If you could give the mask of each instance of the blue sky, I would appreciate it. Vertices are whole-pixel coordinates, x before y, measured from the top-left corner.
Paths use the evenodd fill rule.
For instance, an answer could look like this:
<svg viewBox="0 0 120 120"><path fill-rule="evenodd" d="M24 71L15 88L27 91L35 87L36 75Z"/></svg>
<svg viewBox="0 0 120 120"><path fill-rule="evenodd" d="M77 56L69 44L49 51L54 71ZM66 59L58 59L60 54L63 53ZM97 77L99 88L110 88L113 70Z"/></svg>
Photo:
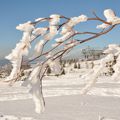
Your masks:
<svg viewBox="0 0 120 120"><path fill-rule="evenodd" d="M85 14L90 17L93 17L92 12L92 11L96 11L96 12L99 16L103 18L103 14L102 14L104 9L110 8L114 10L116 12L117 16L120 16L120 0L0 0L0 26L1 30L0 31L0 57L3 57L8 54L11 50L11 49L15 47L15 45L20 39L22 35L23 34L19 31L18 31L15 29L16 27L19 23L23 23L30 20L32 21L36 18L41 17L47 17L51 14L57 13L58 14L64 15L69 17L78 16L81 14ZM107 45L111 43L116 43L120 44L120 26L117 27L117 28L112 31L108 34L85 44L84 44L79 47L91 46L97 48L105 47ZM85 30L86 28L93 31L93 24L85 24L80 26L80 30ZM94 29L95 31L97 30L95 29Z"/></svg>

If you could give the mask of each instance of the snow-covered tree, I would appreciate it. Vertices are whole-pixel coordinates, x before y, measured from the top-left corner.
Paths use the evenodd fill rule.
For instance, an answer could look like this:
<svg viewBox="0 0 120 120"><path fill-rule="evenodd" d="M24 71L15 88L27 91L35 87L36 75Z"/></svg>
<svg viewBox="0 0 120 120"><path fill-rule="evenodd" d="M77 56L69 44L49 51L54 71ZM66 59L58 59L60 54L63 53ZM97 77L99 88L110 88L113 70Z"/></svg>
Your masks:
<svg viewBox="0 0 120 120"><path fill-rule="evenodd" d="M25 22L27 23L19 24L16 28L16 29L22 31L23 35L19 43L16 44L16 46L8 56L5 58L11 61L13 68L10 74L5 80L11 84L18 80L21 80L23 76L21 76L21 74L25 76L24 79L25 79L23 83L24 86L29 86L31 87L30 92L31 93L33 97L33 101L35 102L35 110L38 114L39 113L43 112L45 104L42 91L42 80L49 66L52 72L56 74L61 74L62 70L61 66L60 61L66 54L73 50L73 48L83 43L94 39L108 33L109 32L119 24L120 24L120 18L116 16L112 9L108 9L104 11L104 15L106 19L107 20L104 20L100 18L94 13L95 17L89 17L85 15L80 15L76 17L73 17L69 18L65 16L56 14L50 15L49 17L45 18L38 18L34 20L36 21L30 22L32 21ZM102 24L97 26L97 28L103 29L98 32L94 32L84 31L86 32L77 31L74 26L78 25L83 22L87 22L88 21L97 21L102 22ZM104 59L101 65L94 73L93 77L91 77L91 80L94 81L98 75L100 70L104 67ZM32 57L29 57L29 53L32 46L33 41L37 40L35 39L40 39L34 47L34 52ZM29 63L30 67L31 68L24 69L21 67L23 62L25 62L25 61ZM115 71L114 78L119 74L119 68L118 66L114 66ZM80 39L80 40L76 38L76 35L86 35L86 39ZM44 22L48 22L49 24L48 26L44 27L38 27L39 24L44 24ZM113 56L110 54L105 60L112 59ZM118 62L116 64L120 65L118 63L120 59L120 54L117 59ZM24 59L24 56L28 57L28 60Z"/></svg>
<svg viewBox="0 0 120 120"><path fill-rule="evenodd" d="M111 65L111 67L114 72L112 72L111 77L112 80L120 80L119 76L120 78L120 46L115 44L111 44L107 47L109 48L107 49L103 52L107 54L107 56L103 57L105 58L100 59L99 65L98 66L94 66L91 72L89 74L88 72L86 76L85 74L84 80L85 78L87 82L85 86L81 91L81 94L86 94L97 81L98 76L100 76L102 72L103 74L105 70L106 73L106 62L107 64L110 63ZM107 68L107 72L109 73L111 72L110 70L112 69Z"/></svg>
<svg viewBox="0 0 120 120"><path fill-rule="evenodd" d="M74 63L74 68L77 69L77 63Z"/></svg>

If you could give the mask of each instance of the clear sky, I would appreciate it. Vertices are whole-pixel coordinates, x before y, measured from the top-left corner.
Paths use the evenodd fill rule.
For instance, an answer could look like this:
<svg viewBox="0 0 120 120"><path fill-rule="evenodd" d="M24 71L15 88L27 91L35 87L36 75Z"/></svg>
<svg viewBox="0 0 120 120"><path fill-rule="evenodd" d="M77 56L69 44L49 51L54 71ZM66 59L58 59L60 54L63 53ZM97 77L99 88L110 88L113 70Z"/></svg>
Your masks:
<svg viewBox="0 0 120 120"><path fill-rule="evenodd" d="M43 17L47 17L51 14L57 13L58 14L64 15L69 17L78 16L81 14L85 14L90 17L93 17L92 13L93 9L99 16L103 18L103 14L102 14L104 9L110 8L114 10L116 12L117 16L120 16L120 0L0 0L0 46L0 58L5 56L6 55L10 52L12 48L14 48L16 43L19 41L22 35L23 34L19 31L18 31L15 29L16 27L19 23L23 23L30 20L32 21L36 18ZM118 26L118 27L106 35L96 39L91 42L88 43L83 45L84 46L88 46L88 45L99 48L104 47L108 44L111 43L116 43L120 44L120 26ZM91 29L93 24L84 24L84 26L81 26L80 29L83 30L86 28L90 30Z"/></svg>

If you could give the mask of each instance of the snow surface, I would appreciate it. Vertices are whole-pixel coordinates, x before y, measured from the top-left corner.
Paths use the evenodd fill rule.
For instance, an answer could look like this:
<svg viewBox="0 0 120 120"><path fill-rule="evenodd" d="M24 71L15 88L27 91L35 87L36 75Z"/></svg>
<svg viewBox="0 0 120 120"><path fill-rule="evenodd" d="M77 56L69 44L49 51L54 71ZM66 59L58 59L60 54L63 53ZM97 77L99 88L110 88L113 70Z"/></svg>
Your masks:
<svg viewBox="0 0 120 120"><path fill-rule="evenodd" d="M95 85L88 93L88 95L80 95L81 90L85 85L86 81L80 77L84 72L88 72L89 71L85 69L81 69L74 72L61 76L58 77L52 76L45 77L43 81L43 93L45 98L46 104L46 109L44 114L38 115L34 112L34 105L32 100L32 96L28 93L29 89L29 87L27 88L19 85L23 82L18 82L12 87L9 86L4 83L1 82L0 87L0 120L40 120L40 118L43 120L93 120L98 120L103 118L103 120L107 120L107 118L115 120L120 120L120 102L119 104L120 96L120 82L118 81L113 81L110 77L102 76L98 78L98 82Z"/></svg>

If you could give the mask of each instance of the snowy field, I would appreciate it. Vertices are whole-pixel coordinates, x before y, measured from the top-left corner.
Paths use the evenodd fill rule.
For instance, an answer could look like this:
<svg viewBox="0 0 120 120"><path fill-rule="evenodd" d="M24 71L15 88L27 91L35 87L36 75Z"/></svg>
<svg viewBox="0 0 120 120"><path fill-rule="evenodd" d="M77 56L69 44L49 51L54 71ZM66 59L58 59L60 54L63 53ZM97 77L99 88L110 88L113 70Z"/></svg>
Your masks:
<svg viewBox="0 0 120 120"><path fill-rule="evenodd" d="M44 113L40 115L36 114L34 111L34 105L30 94L28 94L29 88L26 88L22 86L19 85L22 83L17 83L12 87L5 85L7 84L1 83L0 86L0 120L120 120L120 82L118 81L114 81L110 80L110 77L107 77L103 76L99 78L98 77L98 81L93 88L89 91L87 95L80 95L81 90L85 84L87 82L80 78L82 72L81 70L79 71L58 77L46 77L43 81L43 92L45 97L46 105L46 109Z"/></svg>

